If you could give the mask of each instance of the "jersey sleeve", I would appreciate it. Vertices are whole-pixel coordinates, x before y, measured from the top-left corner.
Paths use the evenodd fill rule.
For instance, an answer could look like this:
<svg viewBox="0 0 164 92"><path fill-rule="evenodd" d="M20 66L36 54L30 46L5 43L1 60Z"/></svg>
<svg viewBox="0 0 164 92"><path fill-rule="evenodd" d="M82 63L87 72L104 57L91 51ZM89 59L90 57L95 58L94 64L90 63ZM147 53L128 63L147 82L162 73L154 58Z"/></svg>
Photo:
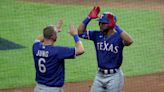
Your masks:
<svg viewBox="0 0 164 92"><path fill-rule="evenodd" d="M41 44L43 43L39 40L35 40L33 44L33 48L36 46L40 46L38 44L42 45Z"/></svg>
<svg viewBox="0 0 164 92"><path fill-rule="evenodd" d="M35 39L34 43L41 42L40 40L36 39Z"/></svg>
<svg viewBox="0 0 164 92"><path fill-rule="evenodd" d="M95 34L94 36L95 32L95 31L86 30L83 34L79 34L79 37L84 39L93 40L94 40Z"/></svg>
<svg viewBox="0 0 164 92"><path fill-rule="evenodd" d="M67 47L60 47L58 50L58 58L61 59L68 59L75 58L76 54L75 53L75 48L71 47L73 48Z"/></svg>

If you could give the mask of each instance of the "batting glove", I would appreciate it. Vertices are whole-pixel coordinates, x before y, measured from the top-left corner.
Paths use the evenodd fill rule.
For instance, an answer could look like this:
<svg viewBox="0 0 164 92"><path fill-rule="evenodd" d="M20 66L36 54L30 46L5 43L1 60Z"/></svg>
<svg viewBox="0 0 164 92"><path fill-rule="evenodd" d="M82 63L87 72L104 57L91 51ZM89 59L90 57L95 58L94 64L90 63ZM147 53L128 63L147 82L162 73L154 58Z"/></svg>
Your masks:
<svg viewBox="0 0 164 92"><path fill-rule="evenodd" d="M83 20L83 24L86 25L90 22L91 19L95 19L98 18L98 15L100 11L100 7L98 6L94 6L94 7L90 12L87 17Z"/></svg>
<svg viewBox="0 0 164 92"><path fill-rule="evenodd" d="M100 7L98 6L94 6L94 7L90 12L88 15L91 19L95 19L98 18L98 15L100 11Z"/></svg>

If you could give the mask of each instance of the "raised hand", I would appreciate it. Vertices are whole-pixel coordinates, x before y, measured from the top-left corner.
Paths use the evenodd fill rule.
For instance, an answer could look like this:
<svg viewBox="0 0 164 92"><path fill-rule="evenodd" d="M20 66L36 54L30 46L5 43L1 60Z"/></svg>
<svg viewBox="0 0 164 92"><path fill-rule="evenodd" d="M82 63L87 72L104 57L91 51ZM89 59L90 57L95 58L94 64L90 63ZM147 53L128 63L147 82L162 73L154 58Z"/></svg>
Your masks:
<svg viewBox="0 0 164 92"><path fill-rule="evenodd" d="M70 25L70 30L69 31L70 35L72 35L73 36L78 34L77 30L73 24Z"/></svg>
<svg viewBox="0 0 164 92"><path fill-rule="evenodd" d="M94 7L90 12L88 15L91 19L95 19L98 18L98 15L100 11L100 7L98 6L94 6Z"/></svg>
<svg viewBox="0 0 164 92"><path fill-rule="evenodd" d="M64 22L60 19L59 21L58 19L56 26L56 30L57 32L61 32L61 27L63 23Z"/></svg>

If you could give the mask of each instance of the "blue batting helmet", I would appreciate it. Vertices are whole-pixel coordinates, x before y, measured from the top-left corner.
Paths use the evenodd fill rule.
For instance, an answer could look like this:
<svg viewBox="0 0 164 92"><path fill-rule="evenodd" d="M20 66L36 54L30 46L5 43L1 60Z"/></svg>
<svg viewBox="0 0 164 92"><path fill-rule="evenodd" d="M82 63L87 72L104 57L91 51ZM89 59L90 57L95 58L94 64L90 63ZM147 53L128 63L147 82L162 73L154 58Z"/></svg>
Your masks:
<svg viewBox="0 0 164 92"><path fill-rule="evenodd" d="M104 23L109 24L110 29L111 28L114 28L116 24L117 18L116 20L116 16L113 16L115 15L109 12L105 12L100 16L99 20L98 18L99 23Z"/></svg>

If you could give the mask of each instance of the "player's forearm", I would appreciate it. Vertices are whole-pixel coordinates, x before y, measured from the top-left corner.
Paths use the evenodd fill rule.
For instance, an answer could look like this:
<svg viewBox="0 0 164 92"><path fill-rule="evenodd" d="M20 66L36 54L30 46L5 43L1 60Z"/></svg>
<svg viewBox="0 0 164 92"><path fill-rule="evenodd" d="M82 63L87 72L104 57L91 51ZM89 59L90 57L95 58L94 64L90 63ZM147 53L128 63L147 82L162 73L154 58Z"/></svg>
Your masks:
<svg viewBox="0 0 164 92"><path fill-rule="evenodd" d="M40 36L37 36L36 40L40 40L42 43L44 40L44 39L43 35L38 35Z"/></svg>
<svg viewBox="0 0 164 92"><path fill-rule="evenodd" d="M82 23L78 28L78 34L83 34L84 33L86 29L86 25L85 25Z"/></svg>
<svg viewBox="0 0 164 92"><path fill-rule="evenodd" d="M119 35L120 33L120 36L122 39L125 46L128 46L132 44L133 42L133 40L131 36L121 28L117 25L116 25L115 29L118 33Z"/></svg>
<svg viewBox="0 0 164 92"><path fill-rule="evenodd" d="M76 52L76 56L80 55L84 53L84 48L82 42L81 43L80 39L77 34L73 36L76 44L75 43L76 50L75 54Z"/></svg>
<svg viewBox="0 0 164 92"><path fill-rule="evenodd" d="M80 23L80 26L78 28L78 34L83 34L84 30L85 31L88 24L91 20L91 19L88 15L83 21L81 25Z"/></svg>
<svg viewBox="0 0 164 92"><path fill-rule="evenodd" d="M84 49L83 45L81 41L77 42L75 46L76 48L76 56L80 55L84 53Z"/></svg>
<svg viewBox="0 0 164 92"><path fill-rule="evenodd" d="M128 33L124 31L124 33L123 31L120 35L123 40L124 45L127 46L131 45L133 43L133 39L132 38Z"/></svg>

